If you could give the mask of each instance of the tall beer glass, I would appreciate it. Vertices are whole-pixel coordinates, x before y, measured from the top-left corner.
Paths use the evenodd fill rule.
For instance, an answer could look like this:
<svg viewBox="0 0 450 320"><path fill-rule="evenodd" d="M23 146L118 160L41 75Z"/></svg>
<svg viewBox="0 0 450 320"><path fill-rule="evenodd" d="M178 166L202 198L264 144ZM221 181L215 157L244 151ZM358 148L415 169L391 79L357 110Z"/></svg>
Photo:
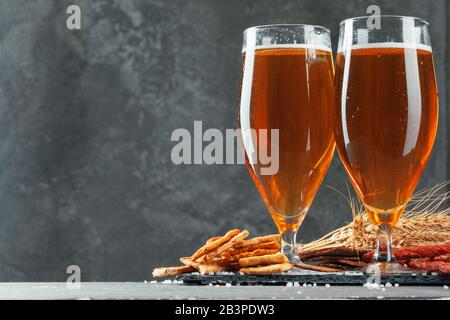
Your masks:
<svg viewBox="0 0 450 320"><path fill-rule="evenodd" d="M378 238L373 262L368 269L385 273L401 272L403 268L395 262L391 242L391 231L404 210L416 186L430 156L437 129L438 119L438 98L431 44L427 21L418 18L398 16L356 17L343 21L340 26L339 46L336 62L336 90L335 99L336 105L335 136L339 154L352 183L360 199L365 206L372 223L378 226ZM380 19L377 27L375 19Z"/></svg>
<svg viewBox="0 0 450 320"><path fill-rule="evenodd" d="M308 25L269 25L250 28L244 31L244 35L239 109L237 115L237 126L241 131L242 144L248 169L254 182L264 201L281 235L282 243L282 250L292 262L300 262L295 250L296 234L315 196L328 168L334 152L333 125L333 92L334 72L329 30L323 27ZM260 156L253 160L253 154L261 155L260 150L266 151L279 161L276 169L269 173L263 173L266 163Z"/></svg>

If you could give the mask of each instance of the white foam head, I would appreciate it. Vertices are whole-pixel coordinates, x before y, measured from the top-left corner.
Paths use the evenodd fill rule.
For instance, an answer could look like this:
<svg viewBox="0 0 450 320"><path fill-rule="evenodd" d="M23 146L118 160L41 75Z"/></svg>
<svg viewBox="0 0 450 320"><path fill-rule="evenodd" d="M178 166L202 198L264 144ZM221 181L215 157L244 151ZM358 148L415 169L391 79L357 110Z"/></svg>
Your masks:
<svg viewBox="0 0 450 320"><path fill-rule="evenodd" d="M432 50L431 46L426 45L413 42L381 42L377 43L373 43L355 44L351 45L350 50L364 49L381 48L395 48L412 49L421 50L425 51L432 52ZM346 48L339 47L338 49L338 53L342 53L347 50L346 49Z"/></svg>
<svg viewBox="0 0 450 320"><path fill-rule="evenodd" d="M252 51L266 49L299 49L316 50L320 50L328 52L332 53L331 52L331 48L322 45L300 44L264 44L260 45L243 47L242 50L243 53L247 51Z"/></svg>

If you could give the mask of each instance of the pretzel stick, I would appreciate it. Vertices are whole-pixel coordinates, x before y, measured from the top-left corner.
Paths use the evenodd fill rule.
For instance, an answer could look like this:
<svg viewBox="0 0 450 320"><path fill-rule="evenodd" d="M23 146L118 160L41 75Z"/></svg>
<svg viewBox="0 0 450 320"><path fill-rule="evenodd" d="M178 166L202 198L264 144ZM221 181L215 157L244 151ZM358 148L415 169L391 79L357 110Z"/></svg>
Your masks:
<svg viewBox="0 0 450 320"><path fill-rule="evenodd" d="M248 267L268 265L287 263L288 262L288 258L282 253L278 252L278 253L274 254L244 258L243 258L239 260L239 264L243 267Z"/></svg>
<svg viewBox="0 0 450 320"><path fill-rule="evenodd" d="M219 255L226 250L231 248L232 247L239 241L243 239L249 235L249 234L248 230L243 230L243 231L239 233L232 238L227 242L226 242L210 251L209 251L207 255L205 255L203 261L207 261L213 259L214 257ZM192 260L196 260L198 259L194 259Z"/></svg>
<svg viewBox="0 0 450 320"><path fill-rule="evenodd" d="M274 234L272 235L263 236L259 237L256 237L246 240L239 241L236 245L236 248L241 248L262 243L275 241L279 242L280 240L280 235L278 234Z"/></svg>
<svg viewBox="0 0 450 320"><path fill-rule="evenodd" d="M289 263L284 263L280 264L277 264L265 266L255 267L241 268L239 271L245 274L254 275L269 274L276 273L280 273L292 269L292 265Z"/></svg>
<svg viewBox="0 0 450 320"><path fill-rule="evenodd" d="M175 267L163 267L155 268L152 273L153 277L160 277L171 276L185 273L190 272L195 270L193 267L189 266L179 266Z"/></svg>
<svg viewBox="0 0 450 320"><path fill-rule="evenodd" d="M234 229L229 231L223 236L218 239L206 244L199 249L193 254L191 258L195 261L196 260L208 253L223 245L223 244L228 242L241 232L240 231L239 229Z"/></svg>

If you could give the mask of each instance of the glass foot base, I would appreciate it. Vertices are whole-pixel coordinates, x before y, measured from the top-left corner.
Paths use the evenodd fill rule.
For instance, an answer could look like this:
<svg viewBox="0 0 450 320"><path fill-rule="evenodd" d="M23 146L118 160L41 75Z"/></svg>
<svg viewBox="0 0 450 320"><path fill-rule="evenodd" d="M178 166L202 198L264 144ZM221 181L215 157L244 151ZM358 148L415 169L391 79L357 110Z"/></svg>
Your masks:
<svg viewBox="0 0 450 320"><path fill-rule="evenodd" d="M297 264L301 263L300 257L295 253L291 252L293 251L288 251L286 252L282 250L281 252L285 254L288 259L288 261L292 264Z"/></svg>
<svg viewBox="0 0 450 320"><path fill-rule="evenodd" d="M371 262L371 263L364 267L359 269L358 271L361 271L368 274L377 274L382 276L409 273L413 272L413 269L411 269L395 262Z"/></svg>
<svg viewBox="0 0 450 320"><path fill-rule="evenodd" d="M289 230L285 230L281 235L281 253L282 253L287 257L289 262L292 264L299 263L301 262L297 252L296 243L296 229L295 231Z"/></svg>

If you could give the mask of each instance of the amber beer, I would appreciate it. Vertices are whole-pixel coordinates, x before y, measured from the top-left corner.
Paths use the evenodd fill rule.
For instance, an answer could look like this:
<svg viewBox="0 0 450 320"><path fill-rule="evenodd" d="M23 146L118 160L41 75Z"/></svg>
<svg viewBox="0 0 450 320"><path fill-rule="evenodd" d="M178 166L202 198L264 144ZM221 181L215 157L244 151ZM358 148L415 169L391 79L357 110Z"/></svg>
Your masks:
<svg viewBox="0 0 450 320"><path fill-rule="evenodd" d="M243 68L251 74L251 84L245 83L248 79L244 76L241 84L242 96L251 95L250 104L245 106L241 101L237 125L241 130L250 129L279 129L279 171L272 175L261 175L260 170L262 165L259 159L252 165L246 149L246 164L257 187L281 234L288 229L295 231L304 218L325 175L333 155L334 147L332 115L334 70L331 51L314 47L289 45L282 47L271 46L259 48L243 53ZM268 147L256 140L252 142L256 149Z"/></svg>
<svg viewBox="0 0 450 320"><path fill-rule="evenodd" d="M437 128L438 112L438 99L431 48L424 45L407 46L406 44L379 44L375 43L367 46L353 48L345 54L338 52L336 70L336 94L337 116L336 139L340 156L356 190L360 198L366 206L373 223L378 225L383 224L395 225L416 186L430 155ZM342 81L345 76L348 80Z"/></svg>

